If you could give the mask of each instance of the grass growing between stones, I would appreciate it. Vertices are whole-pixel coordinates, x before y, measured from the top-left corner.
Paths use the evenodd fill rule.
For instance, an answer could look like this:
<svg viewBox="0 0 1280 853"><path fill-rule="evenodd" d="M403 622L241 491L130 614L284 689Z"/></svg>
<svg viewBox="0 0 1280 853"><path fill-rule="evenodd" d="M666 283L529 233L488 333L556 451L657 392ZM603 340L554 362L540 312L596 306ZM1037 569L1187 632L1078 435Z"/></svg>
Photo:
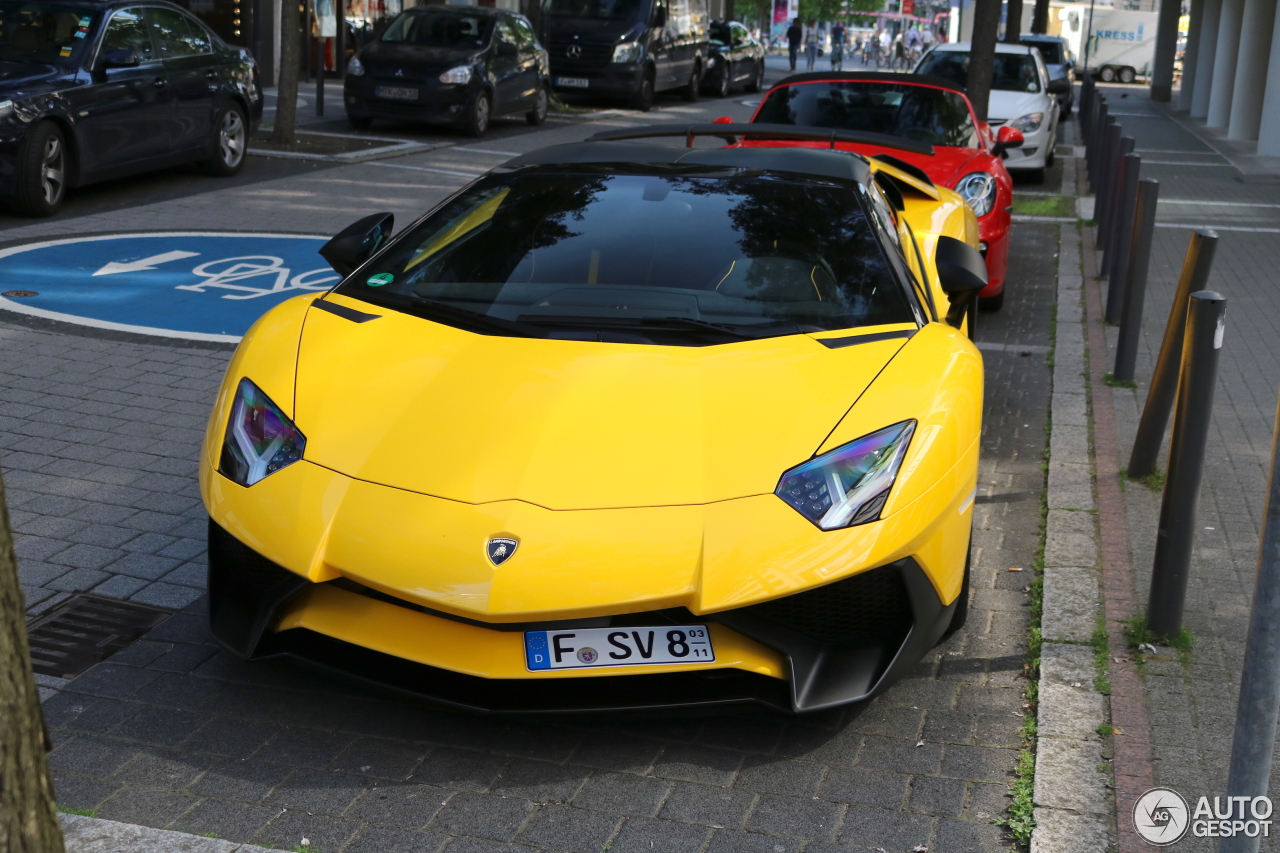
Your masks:
<svg viewBox="0 0 1280 853"><path fill-rule="evenodd" d="M1124 631L1126 643L1130 648L1138 649L1142 644L1165 645L1174 648L1179 654L1179 658L1184 665L1188 664L1195 642L1195 634L1184 625L1175 636L1164 636L1151 631L1148 625L1147 615L1145 613L1124 621Z"/></svg>
<svg viewBox="0 0 1280 853"><path fill-rule="evenodd" d="M1145 487L1154 492L1162 492L1164 488L1166 476L1165 470L1161 469L1157 469L1146 475L1141 477L1133 477L1129 475L1127 468L1121 468L1119 474L1122 482L1126 480L1144 485Z"/></svg>
<svg viewBox="0 0 1280 853"><path fill-rule="evenodd" d="M1015 194L1012 211L1014 215L1069 217L1075 216L1075 210L1074 199L1066 196L1028 196Z"/></svg>
<svg viewBox="0 0 1280 853"><path fill-rule="evenodd" d="M59 805L56 810L61 813L87 817L96 818L98 814L97 809L86 809L66 807Z"/></svg>
<svg viewBox="0 0 1280 853"><path fill-rule="evenodd" d="M1137 384L1135 380L1122 380L1115 378L1113 373L1105 373L1103 376L1104 383L1110 387L1115 388L1137 389Z"/></svg>

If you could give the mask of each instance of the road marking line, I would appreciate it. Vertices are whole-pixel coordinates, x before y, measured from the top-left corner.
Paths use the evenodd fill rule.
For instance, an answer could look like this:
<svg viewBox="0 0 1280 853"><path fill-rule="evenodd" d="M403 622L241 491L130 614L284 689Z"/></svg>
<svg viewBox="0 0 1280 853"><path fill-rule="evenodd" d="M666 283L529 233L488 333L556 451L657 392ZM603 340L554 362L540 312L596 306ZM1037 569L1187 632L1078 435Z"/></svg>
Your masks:
<svg viewBox="0 0 1280 853"><path fill-rule="evenodd" d="M482 173L457 171L411 165L380 162L371 162L364 164L375 166L413 170L441 174L471 178L481 177Z"/></svg>
<svg viewBox="0 0 1280 853"><path fill-rule="evenodd" d="M1045 216L1023 215L1012 215L1011 220L1015 223L1074 223L1078 221L1076 217L1061 217Z"/></svg>
<svg viewBox="0 0 1280 853"><path fill-rule="evenodd" d="M1172 154L1180 154L1190 156L1216 156L1221 157L1222 155L1212 150L1196 151L1165 149L1135 149L1135 153Z"/></svg>
<svg viewBox="0 0 1280 853"><path fill-rule="evenodd" d="M1050 347L1042 345L1003 344L994 342L979 341L974 343L981 351L1008 352L1029 352L1039 354L1046 354L1050 351Z"/></svg>
<svg viewBox="0 0 1280 853"><path fill-rule="evenodd" d="M465 152L487 154L501 156L521 156L521 152L514 152L485 149L474 148L454 147L453 150Z"/></svg>
<svg viewBox="0 0 1280 853"><path fill-rule="evenodd" d="M1213 201L1204 201L1177 199L1164 199L1160 201L1164 204L1175 204L1208 206L1235 207L1272 208L1280 208L1280 204Z"/></svg>
<svg viewBox="0 0 1280 853"><path fill-rule="evenodd" d="M1235 166L1229 163L1224 163L1220 164L1216 163L1177 161L1143 160L1144 165L1194 166L1203 167L1230 168L1235 168Z"/></svg>
<svg viewBox="0 0 1280 853"><path fill-rule="evenodd" d="M1255 227L1239 226L1211 225L1192 223L1158 222L1154 226L1161 228L1182 228L1194 230L1206 230L1260 233L1273 233L1280 234L1280 228Z"/></svg>

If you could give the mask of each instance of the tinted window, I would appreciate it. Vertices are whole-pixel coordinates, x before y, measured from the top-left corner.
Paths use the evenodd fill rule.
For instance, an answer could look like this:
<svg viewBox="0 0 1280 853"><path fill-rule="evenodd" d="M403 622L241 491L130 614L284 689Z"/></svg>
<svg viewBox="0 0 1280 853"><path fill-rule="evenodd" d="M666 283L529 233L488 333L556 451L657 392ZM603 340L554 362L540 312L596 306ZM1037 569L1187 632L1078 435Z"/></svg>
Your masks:
<svg viewBox="0 0 1280 853"><path fill-rule="evenodd" d="M208 54L212 52L210 41L204 30L181 14L173 10L153 7L148 10L149 18L163 58L173 58Z"/></svg>
<svg viewBox="0 0 1280 853"><path fill-rule="evenodd" d="M537 38L530 25L524 18L511 18L513 28L523 46L532 47L538 47Z"/></svg>
<svg viewBox="0 0 1280 853"><path fill-rule="evenodd" d="M493 28L493 19L486 16L480 16L439 12L415 12L405 12L394 21L382 38L386 42L443 47L471 48L486 45Z"/></svg>
<svg viewBox="0 0 1280 853"><path fill-rule="evenodd" d="M888 263L883 246L865 212L864 191L849 184L764 177L544 174L487 177L409 232L342 289L350 295L414 309L414 299L544 328L611 329L698 321L775 334L913 321L914 315L900 277Z"/></svg>
<svg viewBox="0 0 1280 853"><path fill-rule="evenodd" d="M749 33L745 27L734 23L731 27L731 34L734 41L738 43L746 43L750 37Z"/></svg>
<svg viewBox="0 0 1280 853"><path fill-rule="evenodd" d="M1050 64L1064 64L1063 52L1061 43L1049 41L1030 41L1022 43L1028 46L1033 47L1039 50L1045 63Z"/></svg>
<svg viewBox="0 0 1280 853"><path fill-rule="evenodd" d="M560 17L589 18L619 21L643 21L647 16L649 5L647 0L546 0L543 10L546 15Z"/></svg>
<svg viewBox="0 0 1280 853"><path fill-rule="evenodd" d="M102 53L113 50L133 50L143 62L153 58L152 43L147 31L142 8L118 10L108 22L101 49Z"/></svg>
<svg viewBox="0 0 1280 853"><path fill-rule="evenodd" d="M964 99L956 93L937 88L887 83L845 82L820 82L793 85L774 90L765 100L755 120L761 122L873 132L945 146L979 147L970 111Z"/></svg>
<svg viewBox="0 0 1280 853"><path fill-rule="evenodd" d="M1026 92L1032 93L1040 91L1038 68L1033 57L1028 54L997 54L995 58L992 90ZM934 51L923 59L916 73L941 77L961 86L967 85L969 53L957 51Z"/></svg>
<svg viewBox="0 0 1280 853"><path fill-rule="evenodd" d="M0 58L7 60L52 63L78 62L86 54L92 26L98 16L96 12L84 9L37 3L0 2Z"/></svg>

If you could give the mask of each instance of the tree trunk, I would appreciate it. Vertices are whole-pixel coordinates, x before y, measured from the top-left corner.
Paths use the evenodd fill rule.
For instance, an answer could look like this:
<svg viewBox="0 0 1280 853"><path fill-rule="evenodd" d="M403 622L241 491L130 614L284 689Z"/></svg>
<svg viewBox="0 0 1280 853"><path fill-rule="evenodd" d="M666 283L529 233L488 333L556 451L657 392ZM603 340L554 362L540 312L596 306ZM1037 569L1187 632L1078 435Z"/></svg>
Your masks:
<svg viewBox="0 0 1280 853"><path fill-rule="evenodd" d="M50 744L38 692L32 673L26 626L24 598L20 587L2 480L0 480L0 853L64 853L64 843L55 807L56 799L46 757Z"/></svg>
<svg viewBox="0 0 1280 853"><path fill-rule="evenodd" d="M277 104L272 138L275 143L292 146L295 142L298 89L301 15L299 8L299 0L283 0L281 4L280 34L280 67L278 71Z"/></svg>
<svg viewBox="0 0 1280 853"><path fill-rule="evenodd" d="M1010 44L1016 44L1020 42L1023 10L1023 0L1007 0L1005 32L1004 41Z"/></svg>
<svg viewBox="0 0 1280 853"><path fill-rule="evenodd" d="M1035 0L1032 24L1032 32L1036 34L1046 34L1047 32L1050 9L1049 0Z"/></svg>
<svg viewBox="0 0 1280 853"><path fill-rule="evenodd" d="M735 7L735 0L725 0L725 20L731 21L736 20Z"/></svg>
<svg viewBox="0 0 1280 853"><path fill-rule="evenodd" d="M967 75L966 92L979 119L986 122L988 113L990 89L993 76L995 51L1001 6L1001 0L973 0L973 23L969 64Z"/></svg>

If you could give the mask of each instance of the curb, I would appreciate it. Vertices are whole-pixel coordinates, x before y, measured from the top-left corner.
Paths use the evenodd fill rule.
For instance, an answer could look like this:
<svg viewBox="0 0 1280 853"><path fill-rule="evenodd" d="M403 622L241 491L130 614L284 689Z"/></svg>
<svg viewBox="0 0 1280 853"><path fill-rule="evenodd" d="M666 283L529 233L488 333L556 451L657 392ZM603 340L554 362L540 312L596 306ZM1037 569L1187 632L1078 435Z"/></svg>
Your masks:
<svg viewBox="0 0 1280 853"><path fill-rule="evenodd" d="M1037 719L1038 732L1034 784L1035 827L1030 844L1031 853L1099 853L1115 846L1115 826L1105 743L1098 729L1108 721L1107 699L1097 688L1098 670L1091 642L1099 626L1101 578L1099 545L1090 440L1083 277L1080 235L1074 222L1061 225L1047 492L1048 511L1043 572L1042 639ZM1075 161L1067 161L1063 188L1075 190Z"/></svg>
<svg viewBox="0 0 1280 853"><path fill-rule="evenodd" d="M173 831L155 829L143 826L72 814L59 814L67 853L285 853L257 846Z"/></svg>

